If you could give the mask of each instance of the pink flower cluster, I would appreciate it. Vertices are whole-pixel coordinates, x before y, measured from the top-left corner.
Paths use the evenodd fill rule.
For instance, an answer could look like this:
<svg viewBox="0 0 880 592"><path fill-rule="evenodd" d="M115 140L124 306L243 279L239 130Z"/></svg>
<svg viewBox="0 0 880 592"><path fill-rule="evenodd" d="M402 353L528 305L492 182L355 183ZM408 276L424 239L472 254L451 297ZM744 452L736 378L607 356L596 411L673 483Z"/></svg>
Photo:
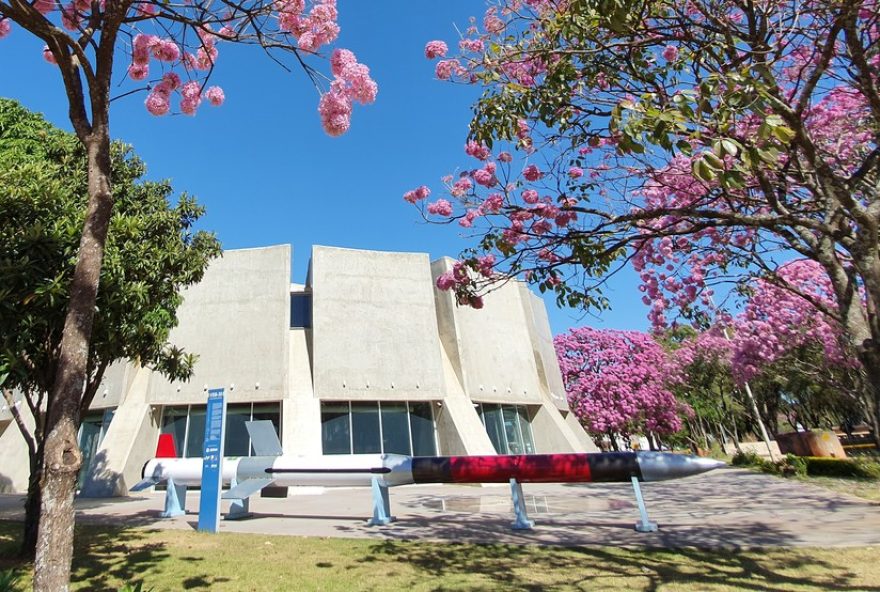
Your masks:
<svg viewBox="0 0 880 592"><path fill-rule="evenodd" d="M434 40L427 43L425 47L425 57L428 59L434 59L438 57L446 57L448 50L446 42Z"/></svg>
<svg viewBox="0 0 880 592"><path fill-rule="evenodd" d="M305 10L305 0L276 0L275 7L279 16L279 26L281 30L290 32L297 40L299 48L311 52L315 52L321 47L335 41L338 36L340 29L337 23L338 13L335 0L317 0L306 15Z"/></svg>
<svg viewBox="0 0 880 592"><path fill-rule="evenodd" d="M353 100L362 104L368 104L374 102L378 91L378 85L371 79L369 68L357 62L355 55L347 49L336 49L331 58L331 67L334 78L329 91L323 95L319 103L319 112L324 130L328 135L338 136L346 132L350 126L350 119L353 107Z"/></svg>
<svg viewBox="0 0 880 592"><path fill-rule="evenodd" d="M690 409L676 400L670 388L686 378L677 370L676 364L648 334L634 331L601 330L588 327L574 329L555 338L554 342L571 408L592 435L599 437L614 434L626 435L652 432L660 435L673 433L681 429L680 415Z"/></svg>

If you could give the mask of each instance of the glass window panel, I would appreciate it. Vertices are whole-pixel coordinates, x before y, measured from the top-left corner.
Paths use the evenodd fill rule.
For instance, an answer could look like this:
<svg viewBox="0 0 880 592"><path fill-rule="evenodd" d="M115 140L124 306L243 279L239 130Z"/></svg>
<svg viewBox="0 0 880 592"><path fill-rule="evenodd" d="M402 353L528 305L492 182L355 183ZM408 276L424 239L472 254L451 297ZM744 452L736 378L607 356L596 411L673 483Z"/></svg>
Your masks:
<svg viewBox="0 0 880 592"><path fill-rule="evenodd" d="M205 430L205 407L199 408L191 408L187 438L185 457L201 457L203 454L203 449Z"/></svg>
<svg viewBox="0 0 880 592"><path fill-rule="evenodd" d="M255 404L253 407L252 420L256 421L261 420L267 420L271 421L275 429L276 434L281 440L280 403L272 403L268 404ZM253 447L251 447L250 454L254 455Z"/></svg>
<svg viewBox="0 0 880 592"><path fill-rule="evenodd" d="M183 456L186 432L187 407L180 408L166 407L164 409L161 433L166 434L172 434L174 439L175 450L178 456Z"/></svg>
<svg viewBox="0 0 880 592"><path fill-rule="evenodd" d="M290 314L291 322L291 327L298 328L310 328L312 325L312 297L310 293L301 294L291 294L290 304L291 306Z"/></svg>
<svg viewBox="0 0 880 592"><path fill-rule="evenodd" d="M349 415L349 403L323 403L322 408L322 442L324 454L351 454L351 443Z"/></svg>
<svg viewBox="0 0 880 592"><path fill-rule="evenodd" d="M528 409L523 406L517 406L517 410L519 417L520 426L523 438L523 445L526 454L535 454L535 448Z"/></svg>
<svg viewBox="0 0 880 592"><path fill-rule="evenodd" d="M521 433L519 427L517 411L515 406L507 405L502 405L502 414L504 425L504 432L506 437L508 448L508 454L523 454L524 452Z"/></svg>
<svg viewBox="0 0 880 592"><path fill-rule="evenodd" d="M495 449L498 454L507 454L509 453L504 434L504 424L501 409L498 404L482 404L483 417L487 433Z"/></svg>
<svg viewBox="0 0 880 592"><path fill-rule="evenodd" d="M352 402L351 406L352 416L352 430L353 454L377 453L381 452L379 408L377 402Z"/></svg>
<svg viewBox="0 0 880 592"><path fill-rule="evenodd" d="M381 402L381 413L383 444L382 452L410 455L410 442L407 409L406 403Z"/></svg>
<svg viewBox="0 0 880 592"><path fill-rule="evenodd" d="M89 471L99 444L102 422L102 416L91 416L83 420L80 428L79 443L80 449L82 453L82 464L77 478L76 489L81 489Z"/></svg>
<svg viewBox="0 0 880 592"><path fill-rule="evenodd" d="M412 447L414 456L434 456L437 454L434 425L431 403L425 402L409 403L410 417L410 422L412 437Z"/></svg>
<svg viewBox="0 0 880 592"><path fill-rule="evenodd" d="M251 408L250 404L241 405L227 405L225 441L224 446L224 456L235 457L249 456L250 444L249 435L246 428L246 422L250 420Z"/></svg>

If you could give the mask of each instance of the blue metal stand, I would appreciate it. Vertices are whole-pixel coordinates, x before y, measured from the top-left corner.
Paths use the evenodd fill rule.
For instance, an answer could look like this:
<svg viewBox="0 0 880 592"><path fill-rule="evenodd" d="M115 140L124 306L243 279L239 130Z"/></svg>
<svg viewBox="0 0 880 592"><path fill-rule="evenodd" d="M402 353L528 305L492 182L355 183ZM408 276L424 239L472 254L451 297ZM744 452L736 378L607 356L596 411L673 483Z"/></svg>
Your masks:
<svg viewBox="0 0 880 592"><path fill-rule="evenodd" d="M515 516L515 520L512 524L512 529L517 530L529 530L533 528L534 522L529 519L525 505L522 485L514 478L510 479L512 501Z"/></svg>
<svg viewBox="0 0 880 592"><path fill-rule="evenodd" d="M381 525L386 525L396 520L395 516L391 516L388 486L380 482L379 478L373 477L372 480L373 506L373 517L368 521L368 525L372 526Z"/></svg>
<svg viewBox="0 0 880 592"><path fill-rule="evenodd" d="M222 519L226 520L239 520L252 517L254 515L249 512L249 497L247 498L230 500L230 505L229 510ZM233 477L230 488L234 488L237 484L237 480Z"/></svg>
<svg viewBox="0 0 880 592"><path fill-rule="evenodd" d="M642 533L655 532L658 530L657 524L650 522L648 516L645 504L641 492L639 482L637 477L633 476L631 479L640 515L640 521L635 524L635 530Z"/></svg>
<svg viewBox="0 0 880 592"><path fill-rule="evenodd" d="M176 485L171 477L167 481L165 501L165 509L160 515L165 518L183 515L185 514L186 485Z"/></svg>

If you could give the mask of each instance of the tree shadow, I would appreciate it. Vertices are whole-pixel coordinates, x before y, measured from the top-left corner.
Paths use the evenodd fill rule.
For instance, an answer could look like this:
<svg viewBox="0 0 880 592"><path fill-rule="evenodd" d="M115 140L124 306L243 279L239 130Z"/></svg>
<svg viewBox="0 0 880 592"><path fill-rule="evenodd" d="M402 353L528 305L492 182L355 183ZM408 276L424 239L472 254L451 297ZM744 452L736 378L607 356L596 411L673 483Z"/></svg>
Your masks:
<svg viewBox="0 0 880 592"><path fill-rule="evenodd" d="M482 581L472 585L456 583L455 590L515 589L520 590L571 589L578 590L626 589L658 590L674 584L687 584L687 589L733 589L757 592L807 589L846 592L863 592L880 591L880 586L867 587L859 581L859 574L815 557L807 551L774 549L746 551L723 551L694 548L664 549L615 549L607 547L542 547L502 544L418 544L397 540L385 540L371 546L368 555L357 562L364 563L394 561L411 565L419 570L419 577L436 578L441 581L478 575ZM808 575L798 572L807 567L824 571L823 575ZM445 584L439 584L430 590L446 590Z"/></svg>

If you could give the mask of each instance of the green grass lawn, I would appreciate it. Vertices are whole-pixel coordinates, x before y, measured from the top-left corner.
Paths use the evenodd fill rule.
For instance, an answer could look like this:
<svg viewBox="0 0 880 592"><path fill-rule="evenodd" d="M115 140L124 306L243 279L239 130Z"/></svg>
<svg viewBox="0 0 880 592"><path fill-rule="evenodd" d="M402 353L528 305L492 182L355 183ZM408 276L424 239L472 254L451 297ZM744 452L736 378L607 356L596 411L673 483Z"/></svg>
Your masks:
<svg viewBox="0 0 880 592"><path fill-rule="evenodd" d="M772 549L743 552L693 550L630 550L608 547L574 548L502 545L477 545L287 537L237 534L208 535L187 531L124 529L82 525L77 531L73 590L116 591L125 581L144 581L144 590L278 591L441 590L491 591L502 590L730 591L835 591L880 590L879 548L825 549ZM18 587L23 591L30 585L28 566L13 559L20 527L18 523L0 522L0 570L16 566L25 575Z"/></svg>
<svg viewBox="0 0 880 592"><path fill-rule="evenodd" d="M880 503L880 480L870 479L845 478L817 476L796 477L801 482L826 488L841 493L852 495L875 502Z"/></svg>

